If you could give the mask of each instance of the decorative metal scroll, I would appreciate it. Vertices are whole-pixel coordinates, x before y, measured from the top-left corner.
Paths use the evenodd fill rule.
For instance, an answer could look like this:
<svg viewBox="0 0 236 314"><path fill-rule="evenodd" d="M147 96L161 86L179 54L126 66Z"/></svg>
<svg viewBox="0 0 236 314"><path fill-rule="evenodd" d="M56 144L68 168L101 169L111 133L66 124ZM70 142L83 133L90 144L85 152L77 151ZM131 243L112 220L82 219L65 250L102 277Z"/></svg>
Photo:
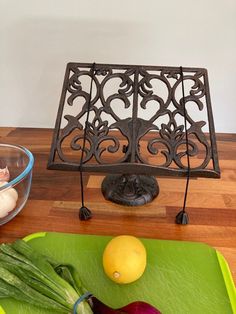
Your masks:
<svg viewBox="0 0 236 314"><path fill-rule="evenodd" d="M142 174L160 176L186 176L187 171L186 152L186 140L184 126L184 105L181 90L180 68L176 67L96 64L95 69L88 124L86 130L86 142L83 161L83 171L111 173ZM80 170L80 160L85 120L87 114L89 97L89 84L91 80L91 64L79 63L68 63L66 70L60 103L56 122L48 167L49 169ZM189 151L191 170L191 176L214 177L220 177L212 111L210 97L207 70L202 68L183 68L185 92L186 113Z"/></svg>

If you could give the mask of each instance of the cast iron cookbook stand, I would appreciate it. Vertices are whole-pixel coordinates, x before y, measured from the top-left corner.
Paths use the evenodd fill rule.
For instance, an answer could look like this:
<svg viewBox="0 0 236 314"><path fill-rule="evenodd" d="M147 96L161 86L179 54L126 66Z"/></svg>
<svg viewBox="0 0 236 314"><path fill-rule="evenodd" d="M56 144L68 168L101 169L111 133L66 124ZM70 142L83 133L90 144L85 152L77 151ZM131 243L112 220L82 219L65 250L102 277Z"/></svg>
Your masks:
<svg viewBox="0 0 236 314"><path fill-rule="evenodd" d="M160 193L155 176L200 177L219 178L220 174L209 88L207 70L202 68L191 68L156 66L69 63L66 69L48 165L48 169L69 170L88 172L108 173L102 184L102 192L105 198L116 203L129 206L142 205L153 200Z"/></svg>

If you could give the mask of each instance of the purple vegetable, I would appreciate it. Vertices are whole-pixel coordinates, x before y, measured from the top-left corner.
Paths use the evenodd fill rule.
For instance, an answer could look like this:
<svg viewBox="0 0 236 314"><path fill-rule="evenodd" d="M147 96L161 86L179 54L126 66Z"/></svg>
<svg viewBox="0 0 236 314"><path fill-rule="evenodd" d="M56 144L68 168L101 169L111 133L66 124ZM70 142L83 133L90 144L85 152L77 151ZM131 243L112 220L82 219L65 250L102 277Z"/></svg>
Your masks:
<svg viewBox="0 0 236 314"><path fill-rule="evenodd" d="M92 309L94 313L95 314L160 314L162 313L146 302L138 301L131 303L119 309L113 309L109 307L94 297L91 298L93 304Z"/></svg>

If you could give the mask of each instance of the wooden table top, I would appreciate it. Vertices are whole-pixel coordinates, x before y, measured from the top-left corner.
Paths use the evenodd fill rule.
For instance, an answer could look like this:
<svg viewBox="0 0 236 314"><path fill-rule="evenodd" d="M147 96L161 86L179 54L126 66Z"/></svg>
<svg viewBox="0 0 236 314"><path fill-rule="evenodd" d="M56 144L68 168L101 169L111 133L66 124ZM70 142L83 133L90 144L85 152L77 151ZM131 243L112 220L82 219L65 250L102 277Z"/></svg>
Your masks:
<svg viewBox="0 0 236 314"><path fill-rule="evenodd" d="M190 224L184 226L175 224L175 216L182 206L185 187L185 178L158 178L160 194L153 202L143 206L133 208L120 206L105 200L99 188L103 178L101 174L84 174L86 205L93 211L93 218L88 221L79 221L78 216L78 210L80 206L80 193L79 174L72 172L46 170L52 136L52 130L48 129L20 128L0 128L0 142L23 145L33 153L35 160L31 192L27 203L21 212L10 222L0 227L0 242L9 242L35 232L44 231L52 231L72 233L107 235L130 234L141 237L176 240L197 241L206 243L218 249L225 257L230 267L233 278L236 283L236 134L217 134L217 140L221 171L221 179L200 178L191 180L187 205L187 209L190 219Z"/></svg>

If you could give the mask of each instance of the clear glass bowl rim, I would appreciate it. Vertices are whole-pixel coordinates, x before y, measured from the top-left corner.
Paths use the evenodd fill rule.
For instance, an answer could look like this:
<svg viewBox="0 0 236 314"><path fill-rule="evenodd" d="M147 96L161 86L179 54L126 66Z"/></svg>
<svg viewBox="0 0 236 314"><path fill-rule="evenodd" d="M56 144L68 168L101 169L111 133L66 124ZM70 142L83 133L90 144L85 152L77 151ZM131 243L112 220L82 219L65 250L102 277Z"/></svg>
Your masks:
<svg viewBox="0 0 236 314"><path fill-rule="evenodd" d="M0 187L0 191L8 188L9 187L14 186L21 181L29 174L33 167L34 163L34 158L32 153L26 148L20 145L10 144L0 143L0 147L5 147L18 149L22 151L28 156L29 160L29 161L26 167L22 173L12 180L6 184L4 186Z"/></svg>

